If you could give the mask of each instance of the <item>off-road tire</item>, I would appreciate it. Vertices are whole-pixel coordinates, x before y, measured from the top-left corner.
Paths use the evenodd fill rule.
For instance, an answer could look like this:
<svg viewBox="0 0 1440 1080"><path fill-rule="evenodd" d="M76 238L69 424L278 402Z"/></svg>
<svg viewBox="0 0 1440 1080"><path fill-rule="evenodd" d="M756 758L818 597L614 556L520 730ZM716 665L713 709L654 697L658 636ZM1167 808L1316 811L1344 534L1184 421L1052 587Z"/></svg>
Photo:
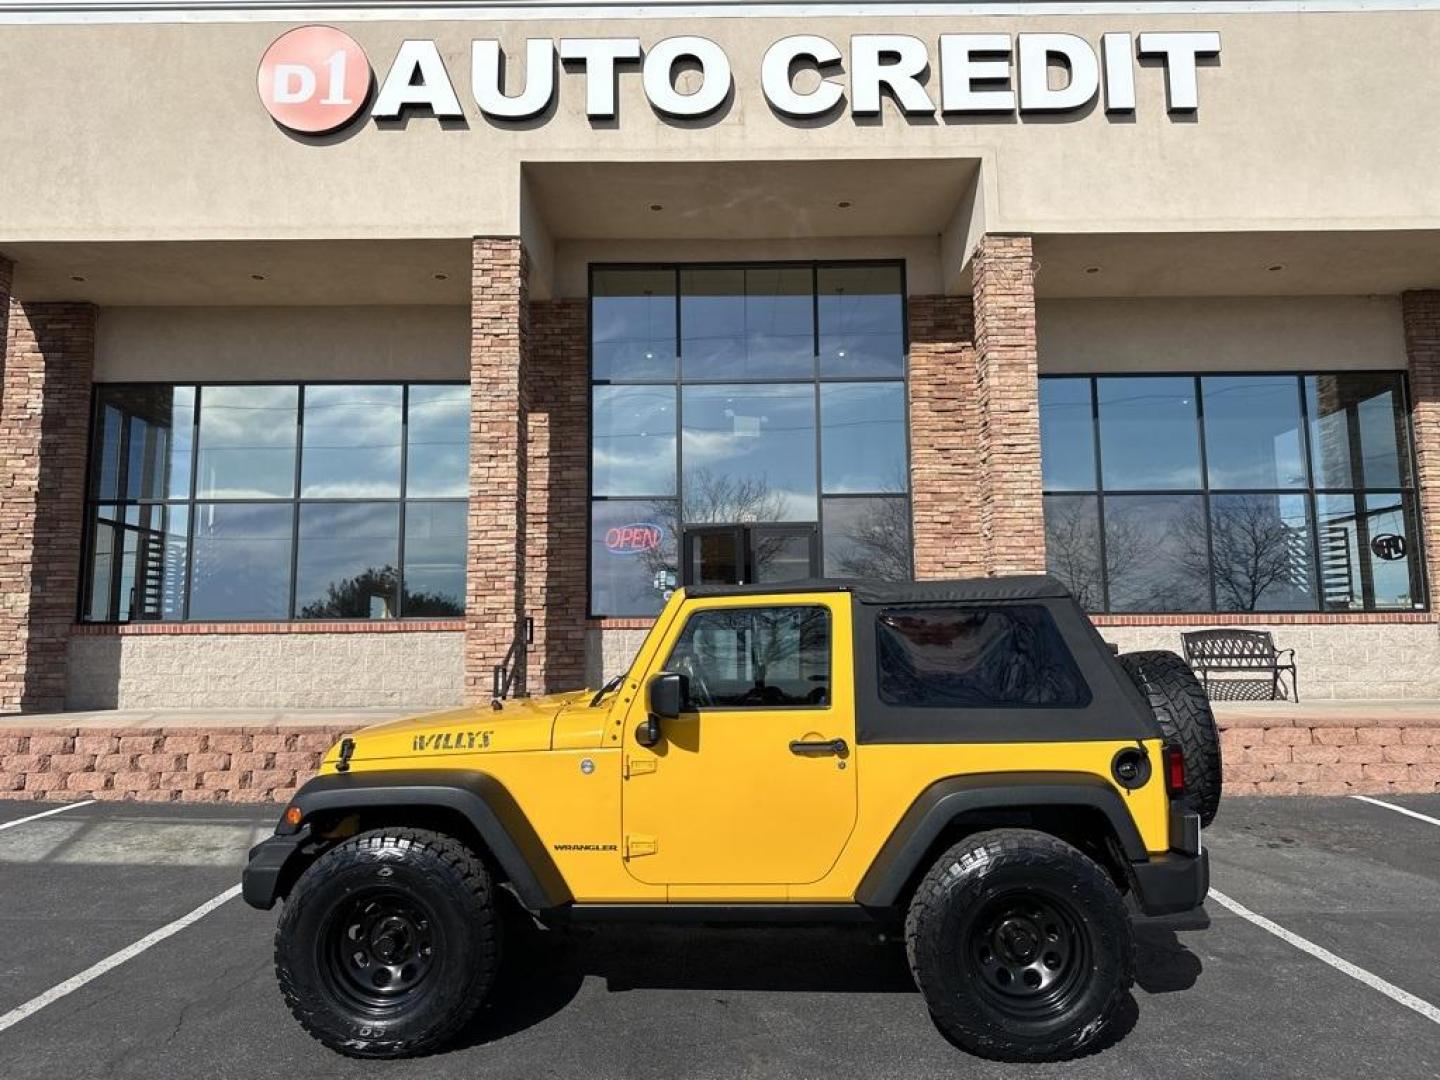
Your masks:
<svg viewBox="0 0 1440 1080"><path fill-rule="evenodd" d="M996 829L972 835L948 849L933 865L920 884L909 906L904 933L911 969L938 1028L952 1041L977 1056L1003 1061L1038 1062L1065 1060L1093 1050L1112 1026L1133 982L1134 944L1125 904L1106 871L1076 848L1050 835L1024 829ZM1039 949L1037 961L1056 981L1050 986L1025 989L1012 974L999 983L999 969L1015 959L998 956L1000 942L1016 928ZM1027 981L1036 969L1027 966L1021 973Z"/></svg>
<svg viewBox="0 0 1440 1080"><path fill-rule="evenodd" d="M275 967L282 993L291 1013L316 1040L347 1056L370 1058L408 1057L432 1052L453 1038L483 1003L499 965L500 927L491 878L481 859L463 843L435 832L409 828L389 828L359 834L322 855L301 876L284 907L275 936ZM398 992L398 1005L375 1005L363 997L370 988L356 983L394 958L396 940L411 946L412 965L393 978L415 983ZM367 949L394 924L400 932L380 942L386 951L372 956ZM352 951L353 932L369 925L375 930L369 934ZM385 904L395 912L387 923Z"/></svg>
<svg viewBox="0 0 1440 1080"><path fill-rule="evenodd" d="M1171 651L1153 650L1122 654L1117 658L1142 694L1146 696L1165 737L1181 747L1185 763L1186 789L1184 802L1199 815L1202 827L1208 827L1215 817L1220 803L1222 783L1222 756L1218 729L1209 700L1201 683L1184 659Z"/></svg>

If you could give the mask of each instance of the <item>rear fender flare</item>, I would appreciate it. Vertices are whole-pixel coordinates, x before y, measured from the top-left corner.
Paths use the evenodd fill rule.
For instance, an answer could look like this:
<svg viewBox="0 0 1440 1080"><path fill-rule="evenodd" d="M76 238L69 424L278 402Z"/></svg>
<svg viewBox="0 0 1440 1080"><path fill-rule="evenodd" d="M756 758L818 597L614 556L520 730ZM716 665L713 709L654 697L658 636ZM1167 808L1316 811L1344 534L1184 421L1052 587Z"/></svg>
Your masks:
<svg viewBox="0 0 1440 1080"><path fill-rule="evenodd" d="M1140 863L1147 859L1146 847L1120 794L1102 778L1086 773L1044 772L1015 772L952 777L931 783L915 800L880 849L856 891L856 901L867 907L889 907L899 902L904 889L941 833L956 819L968 813L1001 810L1021 810L1034 807L1075 807L1100 811L1108 821L1127 860Z"/></svg>

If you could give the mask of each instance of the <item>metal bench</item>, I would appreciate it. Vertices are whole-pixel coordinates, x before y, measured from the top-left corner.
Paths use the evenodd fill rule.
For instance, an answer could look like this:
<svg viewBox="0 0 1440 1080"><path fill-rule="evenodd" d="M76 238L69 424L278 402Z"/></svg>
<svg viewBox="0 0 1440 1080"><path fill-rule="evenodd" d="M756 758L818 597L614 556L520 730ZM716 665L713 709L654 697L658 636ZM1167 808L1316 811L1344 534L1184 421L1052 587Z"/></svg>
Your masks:
<svg viewBox="0 0 1440 1080"><path fill-rule="evenodd" d="M1277 650L1271 632L1225 628L1183 633L1182 638L1185 658L1193 670L1200 674L1208 696L1209 690L1209 673L1217 672L1266 671L1271 675L1271 700L1281 697L1282 673L1289 672L1293 700L1298 701L1298 679L1293 649Z"/></svg>

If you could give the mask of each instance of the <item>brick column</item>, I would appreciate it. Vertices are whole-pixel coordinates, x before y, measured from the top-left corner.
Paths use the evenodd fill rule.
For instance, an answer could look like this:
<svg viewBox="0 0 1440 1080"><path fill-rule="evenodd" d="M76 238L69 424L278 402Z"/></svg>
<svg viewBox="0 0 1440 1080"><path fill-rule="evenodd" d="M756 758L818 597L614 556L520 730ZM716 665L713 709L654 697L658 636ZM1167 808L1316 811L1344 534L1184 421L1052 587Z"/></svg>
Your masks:
<svg viewBox="0 0 1440 1080"><path fill-rule="evenodd" d="M530 304L530 362L528 368L527 506L524 605L534 621L534 641L529 658L529 685L533 693L580 688L585 682L586 582L588 522L587 468L589 444L587 305L584 299L561 299Z"/></svg>
<svg viewBox="0 0 1440 1080"><path fill-rule="evenodd" d="M1039 430L1038 366L1032 241L1030 237L988 234L980 241L973 262L976 368L975 391L979 422L979 529L988 571L994 574L1037 572L1045 569L1044 532Z"/></svg>
<svg viewBox="0 0 1440 1080"><path fill-rule="evenodd" d="M523 625L527 486L525 373L527 354L528 309L526 255L518 238L475 238L472 247L470 476L465 659L465 690L467 701L486 701L491 692L493 666L502 661Z"/></svg>
<svg viewBox="0 0 1440 1080"><path fill-rule="evenodd" d="M909 345L909 401L914 572L917 579L983 576L987 568L987 552L980 539L978 495L978 416L975 391L976 369L972 299L962 296L917 296L908 299Z"/></svg>
<svg viewBox="0 0 1440 1080"><path fill-rule="evenodd" d="M1440 585L1440 291L1432 290L1402 293L1402 313L1408 362L1420 516L1425 540L1427 585L1433 612L1436 607Z"/></svg>
<svg viewBox="0 0 1440 1080"><path fill-rule="evenodd" d="M11 302L13 275L13 264L0 253L0 400L3 400L3 381L7 334Z"/></svg>
<svg viewBox="0 0 1440 1080"><path fill-rule="evenodd" d="M83 502L96 315L92 305L71 303L28 304L10 303L0 408L0 605L0 712L62 709L65 701L67 639L76 612L83 525Z"/></svg>

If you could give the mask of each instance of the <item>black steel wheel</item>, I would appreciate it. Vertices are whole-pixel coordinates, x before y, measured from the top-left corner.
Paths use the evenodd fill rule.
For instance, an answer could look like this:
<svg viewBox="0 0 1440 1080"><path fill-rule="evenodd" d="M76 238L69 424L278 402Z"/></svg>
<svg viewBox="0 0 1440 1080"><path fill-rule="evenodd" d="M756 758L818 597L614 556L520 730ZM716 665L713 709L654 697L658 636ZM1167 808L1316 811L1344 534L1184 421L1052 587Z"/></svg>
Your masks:
<svg viewBox="0 0 1440 1080"><path fill-rule="evenodd" d="M423 830L395 828L360 834L319 857L300 878L286 903L275 937L276 976L292 1013L312 1036L338 1052L357 1057L403 1057L425 1053L443 1045L474 1015L492 984L499 958L499 926L489 874L475 853L454 839Z"/></svg>
<svg viewBox="0 0 1440 1080"><path fill-rule="evenodd" d="M939 1029L960 1046L980 1056L1009 1061L1056 1061L1092 1050L1111 1027L1132 983L1134 946L1127 913L1119 893L1104 870L1076 848L1048 834L1018 829L997 829L973 835L942 854L921 883L907 913L906 942L912 970Z"/></svg>

